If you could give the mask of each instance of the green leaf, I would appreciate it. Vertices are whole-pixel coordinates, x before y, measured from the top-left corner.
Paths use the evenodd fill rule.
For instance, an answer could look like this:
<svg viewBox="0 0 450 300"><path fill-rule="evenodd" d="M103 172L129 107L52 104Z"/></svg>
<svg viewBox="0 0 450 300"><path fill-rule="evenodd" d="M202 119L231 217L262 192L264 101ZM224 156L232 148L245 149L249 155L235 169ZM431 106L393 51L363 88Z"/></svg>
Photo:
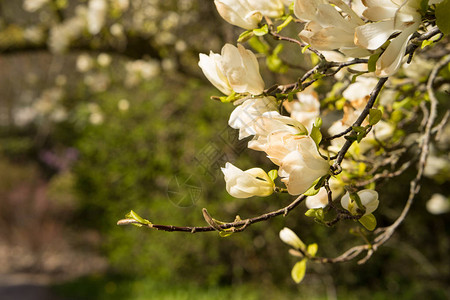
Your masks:
<svg viewBox="0 0 450 300"><path fill-rule="evenodd" d="M434 42L433 40L424 40L423 42L422 40L421 49L423 49L428 46L432 45Z"/></svg>
<svg viewBox="0 0 450 300"><path fill-rule="evenodd" d="M374 125L376 124L381 120L382 116L382 112L378 109L375 109L371 108L369 114L369 123L370 125Z"/></svg>
<svg viewBox="0 0 450 300"><path fill-rule="evenodd" d="M277 34L279 32L287 26L293 19L291 15L289 15L282 24L278 26L276 32L277 30Z"/></svg>
<svg viewBox="0 0 450 300"><path fill-rule="evenodd" d="M311 45L306 45L306 46L302 48L301 53L304 54L307 50L310 46L311 48Z"/></svg>
<svg viewBox="0 0 450 300"><path fill-rule="evenodd" d="M315 217L316 213L316 211L315 213L316 209L310 209L306 211L305 214L307 217Z"/></svg>
<svg viewBox="0 0 450 300"><path fill-rule="evenodd" d="M320 128L322 126L323 122L321 118L319 117L317 117L314 123L314 126Z"/></svg>
<svg viewBox="0 0 450 300"><path fill-rule="evenodd" d="M275 169L274 169L270 171L269 170L268 175L271 179L273 182L278 176L278 171Z"/></svg>
<svg viewBox="0 0 450 300"><path fill-rule="evenodd" d="M376 69L376 63L381 53L377 53L370 56L368 62L368 71L370 72L374 72Z"/></svg>
<svg viewBox="0 0 450 300"><path fill-rule="evenodd" d="M141 224L132 224L137 226L139 227L143 225L142 224L148 224L146 225L152 224L151 222L139 216L137 213L132 210L127 214L126 213L126 218L133 219Z"/></svg>
<svg viewBox="0 0 450 300"><path fill-rule="evenodd" d="M316 179L311 186L307 191L303 193L303 195L308 196L313 196L317 194L319 192L320 188L320 186L317 190L316 187L317 185L323 177L319 177L321 178Z"/></svg>
<svg viewBox="0 0 450 300"><path fill-rule="evenodd" d="M292 279L297 283L300 283L303 279L305 275L306 269L306 259L303 259L295 264L291 272Z"/></svg>
<svg viewBox="0 0 450 300"><path fill-rule="evenodd" d="M369 214L362 217L358 220L367 230L372 231L376 228L377 222L375 217L373 214Z"/></svg>
<svg viewBox="0 0 450 300"><path fill-rule="evenodd" d="M435 13L436 19L436 24L442 33L446 34L446 35L450 33L450 19L448 13L449 15L450 9L450 0L444 0L443 2L439 3L436 7Z"/></svg>
<svg viewBox="0 0 450 300"><path fill-rule="evenodd" d="M268 33L268 25L266 24L260 28L254 29L253 28L253 33L257 36L263 36Z"/></svg>
<svg viewBox="0 0 450 300"><path fill-rule="evenodd" d="M311 257L315 257L316 254L318 250L318 245L315 243L311 244L309 244L307 248L307 252Z"/></svg>
<svg viewBox="0 0 450 300"><path fill-rule="evenodd" d="M318 147L322 139L322 135L319 127L316 127L314 124L313 127L311 130L310 137L313 139Z"/></svg>
<svg viewBox="0 0 450 300"><path fill-rule="evenodd" d="M350 198L355 204L356 202L356 204L360 210L365 211L365 208L361 201L361 200L358 194L356 193L349 193Z"/></svg>
<svg viewBox="0 0 450 300"><path fill-rule="evenodd" d="M279 73L283 73L287 72L288 68L282 61L278 56L276 53L272 53L272 54L266 57L266 63L269 69L273 72Z"/></svg>
<svg viewBox="0 0 450 300"><path fill-rule="evenodd" d="M253 48L256 52L264 54L269 54L269 46L261 41L259 37L254 36L248 40L249 45Z"/></svg>
<svg viewBox="0 0 450 300"><path fill-rule="evenodd" d="M235 232L229 231L219 231L219 235L222 237L227 237L233 234Z"/></svg>
<svg viewBox="0 0 450 300"><path fill-rule="evenodd" d="M251 30L247 30L240 34L240 36L239 36L237 41L238 43L242 43L247 41L253 37L254 35L253 31Z"/></svg>

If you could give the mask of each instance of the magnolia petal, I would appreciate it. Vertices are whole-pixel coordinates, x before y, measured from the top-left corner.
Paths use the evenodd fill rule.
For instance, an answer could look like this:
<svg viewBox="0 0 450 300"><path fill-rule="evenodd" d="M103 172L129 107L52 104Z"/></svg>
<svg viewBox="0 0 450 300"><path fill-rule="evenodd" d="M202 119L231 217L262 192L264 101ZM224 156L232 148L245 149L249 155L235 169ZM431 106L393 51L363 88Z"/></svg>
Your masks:
<svg viewBox="0 0 450 300"><path fill-rule="evenodd" d="M248 30L258 28L258 25L262 18L262 13L255 11L248 5L247 1L225 0L215 0L214 2L216 6L218 12L222 18L231 24Z"/></svg>
<svg viewBox="0 0 450 300"><path fill-rule="evenodd" d="M209 56L205 54L200 54L199 57L200 59L198 65L202 70L204 74L211 83L224 94L228 95L232 93L232 89L228 82L227 78L225 76L222 71L218 68L217 63L220 59L220 55L216 54L211 51Z"/></svg>
<svg viewBox="0 0 450 300"><path fill-rule="evenodd" d="M363 14L363 16L372 21L378 22L379 21L387 20L395 17L396 12L399 8L396 6L388 7L390 6L378 6L376 7L370 7L365 10Z"/></svg>
<svg viewBox="0 0 450 300"><path fill-rule="evenodd" d="M320 4L325 4L328 2L325 0L295 0L294 5L294 13L296 17L305 22L316 20L316 15L317 9Z"/></svg>
<svg viewBox="0 0 450 300"><path fill-rule="evenodd" d="M416 26L412 26L407 30L403 31L400 35L393 39L390 44L378 60L376 64L376 69L375 74L379 77L387 77L393 74L397 71L401 64L402 59L404 55L409 39L414 32L418 28L419 24L414 25Z"/></svg>
<svg viewBox="0 0 450 300"><path fill-rule="evenodd" d="M376 23L371 23L361 26L357 27L355 33L355 44L359 45L370 50L375 50L382 46L395 31L393 19L387 21L383 21Z"/></svg>

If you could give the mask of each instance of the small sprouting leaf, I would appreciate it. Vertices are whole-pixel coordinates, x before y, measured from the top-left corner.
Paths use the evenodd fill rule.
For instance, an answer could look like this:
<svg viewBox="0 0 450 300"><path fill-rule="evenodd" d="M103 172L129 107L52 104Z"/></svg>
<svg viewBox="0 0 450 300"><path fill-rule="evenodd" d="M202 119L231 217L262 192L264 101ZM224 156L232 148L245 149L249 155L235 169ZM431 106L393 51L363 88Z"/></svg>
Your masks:
<svg viewBox="0 0 450 300"><path fill-rule="evenodd" d="M291 275L293 279L296 283L300 283L303 279L305 275L306 269L306 259L303 259L295 264L291 272Z"/></svg>
<svg viewBox="0 0 450 300"><path fill-rule="evenodd" d="M375 109L371 108L369 114L369 123L370 125L374 125L378 123L381 119L382 115L382 113L379 109Z"/></svg>
<svg viewBox="0 0 450 300"><path fill-rule="evenodd" d="M142 224L132 224L139 227L143 224L149 225L152 224L150 221L145 219L141 217L135 212L132 210L124 217L131 219L132 219Z"/></svg>
<svg viewBox="0 0 450 300"><path fill-rule="evenodd" d="M318 250L318 245L315 243L311 244L309 244L307 248L307 253L312 257L314 257L316 254Z"/></svg>
<svg viewBox="0 0 450 300"><path fill-rule="evenodd" d="M316 144L318 147L322 139L322 135L319 127L317 127L314 125L311 130L310 136Z"/></svg>
<svg viewBox="0 0 450 300"><path fill-rule="evenodd" d="M226 230L222 231L219 231L219 235L222 237L227 237L233 234L234 232L230 230Z"/></svg>
<svg viewBox="0 0 450 300"><path fill-rule="evenodd" d="M304 54L307 50L310 46L311 48L311 45L306 45L306 46L302 48L301 53Z"/></svg>
<svg viewBox="0 0 450 300"><path fill-rule="evenodd" d="M441 32L447 35L448 34L450 33L450 18L448 17L448 13L450 10L450 0L444 0L436 6L435 14L436 18L436 24Z"/></svg>
<svg viewBox="0 0 450 300"><path fill-rule="evenodd" d="M358 220L367 230L372 231L376 228L377 222L375 216L372 214L367 214L369 215L365 215Z"/></svg>
<svg viewBox="0 0 450 300"><path fill-rule="evenodd" d="M266 63L269 69L274 72L279 73L284 73L288 71L288 68L278 56L278 53L280 50L281 52L280 48L277 47L272 54L267 56L266 59ZM276 49L278 52L275 52Z"/></svg>
<svg viewBox="0 0 450 300"><path fill-rule="evenodd" d="M269 48L268 44L263 42L260 38L254 36L248 40L248 44L257 52L259 53L266 54L266 56L269 52Z"/></svg>
<svg viewBox="0 0 450 300"><path fill-rule="evenodd" d="M368 71L370 72L374 72L376 69L376 63L381 53L375 53L369 57L368 64Z"/></svg>
<svg viewBox="0 0 450 300"><path fill-rule="evenodd" d="M322 126L323 122L321 118L319 117L318 117L315 119L314 126L320 128Z"/></svg>
<svg viewBox="0 0 450 300"><path fill-rule="evenodd" d="M253 28L253 33L257 36L262 36L268 33L268 25L266 24L260 28L254 29Z"/></svg>
<svg viewBox="0 0 450 300"><path fill-rule="evenodd" d="M315 210L317 209L310 209L306 211L305 214L307 217L315 217L316 213Z"/></svg>
<svg viewBox="0 0 450 300"><path fill-rule="evenodd" d="M277 34L279 32L287 26L293 19L291 15L289 15L282 24L278 26L276 32L277 30Z"/></svg>
<svg viewBox="0 0 450 300"><path fill-rule="evenodd" d="M355 204L356 202L356 204L360 210L365 211L365 208L361 201L361 200L358 194L356 193L349 193L350 198Z"/></svg>
<svg viewBox="0 0 450 300"><path fill-rule="evenodd" d="M278 176L278 171L275 169L274 169L268 172L269 179L270 177L273 182Z"/></svg>
<svg viewBox="0 0 450 300"><path fill-rule="evenodd" d="M320 188L319 186L316 190L317 183L318 184L322 177L317 179L316 179L311 186L307 191L303 193L303 195L308 196L313 196L317 194L319 192Z"/></svg>
<svg viewBox="0 0 450 300"><path fill-rule="evenodd" d="M424 40L423 42L422 40L421 49L423 49L428 46L432 45L434 42L433 40Z"/></svg>
<svg viewBox="0 0 450 300"><path fill-rule="evenodd" d="M254 34L252 30L247 30L240 34L240 36L239 36L237 41L238 43L242 43L247 41L254 36Z"/></svg>

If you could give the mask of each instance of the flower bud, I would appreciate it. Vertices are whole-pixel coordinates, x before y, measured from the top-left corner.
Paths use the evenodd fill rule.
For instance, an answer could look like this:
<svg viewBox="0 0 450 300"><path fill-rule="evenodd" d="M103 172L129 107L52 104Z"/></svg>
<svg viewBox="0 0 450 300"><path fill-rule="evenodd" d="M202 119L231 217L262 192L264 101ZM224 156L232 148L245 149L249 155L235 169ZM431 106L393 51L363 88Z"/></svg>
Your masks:
<svg viewBox="0 0 450 300"><path fill-rule="evenodd" d="M274 183L270 178L265 171L260 168L254 168L244 171L227 162L224 168L220 168L224 174L226 183L226 189L229 194L234 197L239 198L248 198L254 196L258 196L262 197L271 195L273 193Z"/></svg>
<svg viewBox="0 0 450 300"><path fill-rule="evenodd" d="M296 249L300 249L304 251L306 247L305 246L305 245L295 233L290 229L286 227L280 231L279 236L282 241Z"/></svg>

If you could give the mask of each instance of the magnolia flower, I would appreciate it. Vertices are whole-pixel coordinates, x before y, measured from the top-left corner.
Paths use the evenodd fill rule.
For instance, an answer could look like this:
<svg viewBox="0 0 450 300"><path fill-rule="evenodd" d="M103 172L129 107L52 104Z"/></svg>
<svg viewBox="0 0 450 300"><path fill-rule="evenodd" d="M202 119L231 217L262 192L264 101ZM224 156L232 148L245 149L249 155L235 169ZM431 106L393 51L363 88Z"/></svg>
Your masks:
<svg viewBox="0 0 450 300"><path fill-rule="evenodd" d="M264 82L259 73L259 66L255 55L250 50L246 50L242 45L238 44L237 48L231 44L227 44L223 47L220 55L212 52L208 56L204 54L199 54L200 60L198 64L209 81L224 94L229 95L234 91L238 93L249 93L255 95L261 94L264 89Z"/></svg>
<svg viewBox="0 0 450 300"><path fill-rule="evenodd" d="M256 131L254 127L256 119L262 116L264 112L273 111L277 109L276 99L273 97L265 97L261 98L252 98L248 99L243 103L235 108L231 114L228 122L231 128L239 129L239 139L242 139L251 135L255 135Z"/></svg>
<svg viewBox="0 0 450 300"><path fill-rule="evenodd" d="M450 212L450 200L443 195L437 193L432 195L432 197L428 200L426 204L426 208L428 212L435 215L442 214Z"/></svg>
<svg viewBox="0 0 450 300"><path fill-rule="evenodd" d="M329 202L328 199L328 195L326 190L323 186L317 194L312 196L308 196L306 199L305 204L308 209L312 209L323 208L327 206ZM332 192L332 200L334 200L340 196L343 191L343 189L342 185L340 181L333 177L332 176L329 180L329 185L330 189Z"/></svg>
<svg viewBox="0 0 450 300"><path fill-rule="evenodd" d="M318 50L331 50L338 49L343 53L352 57L363 57L370 54L368 51L354 44L354 35L355 29L359 26L364 25L364 21L349 7L343 1L337 0L296 0L294 3L294 14L302 21L308 22L299 35L301 39L313 47ZM335 8L338 7L339 11Z"/></svg>
<svg viewBox="0 0 450 300"><path fill-rule="evenodd" d="M297 149L291 152L282 159L280 163L280 167L278 173L280 177L284 177L280 180L286 185L289 194L294 195L298 195L303 193L309 189L316 179L327 174L329 170L329 163L321 157L314 142L310 136L302 136L302 138L297 139Z"/></svg>
<svg viewBox="0 0 450 300"><path fill-rule="evenodd" d="M290 114L291 118L295 119L301 123L306 127L309 132L312 130L315 120L319 117L320 111L320 103L318 99L317 93L312 90L306 90L302 92L296 94L298 99L290 102L284 102L284 106Z"/></svg>
<svg viewBox="0 0 450 300"><path fill-rule="evenodd" d="M289 134L299 136L307 134L306 128L298 121L286 116L282 116L276 111L270 111L263 114L261 117L257 118L253 124L253 129L256 133L254 139L248 143L248 148L258 151L263 151L268 152L268 149L275 146L269 146L279 143L284 136ZM278 160L282 158L278 155L273 157L269 156L275 164L279 165ZM281 143L289 142L287 140Z"/></svg>
<svg viewBox="0 0 450 300"><path fill-rule="evenodd" d="M377 209L379 202L378 197L378 193L374 190L366 189L361 191L357 192L362 204L366 210L364 216L370 214ZM358 214L358 205L354 201L350 199L349 193L346 193L341 200L341 204L343 208L347 210L354 215Z"/></svg>
<svg viewBox="0 0 450 300"><path fill-rule="evenodd" d="M306 248L305 245L295 233L290 229L286 227L285 227L280 231L279 235L280 239L285 243L291 246L296 249L300 249L304 250Z"/></svg>
<svg viewBox="0 0 450 300"><path fill-rule="evenodd" d="M372 50L380 48L389 38L393 33L400 32L400 34L391 41L389 45L377 61L375 74L380 77L386 77L391 75L397 71L401 64L402 59L405 53L407 43L411 36L419 27L421 20L421 16L419 12L420 4L420 0L408 0L404 1L396 0L367 0L363 2L367 8L362 15L375 23L366 24L358 27L355 33L355 43L367 49Z"/></svg>
<svg viewBox="0 0 450 300"><path fill-rule="evenodd" d="M222 18L231 24L249 30L257 28L259 23L262 19L263 15L270 17L279 17L283 15L284 11L284 6L282 1L278 0L215 0L214 2L218 11Z"/></svg>
<svg viewBox="0 0 450 300"><path fill-rule="evenodd" d="M224 174L226 183L226 189L229 194L234 197L239 198L246 198L254 196L258 196L262 197L271 195L273 192L274 184L272 180L265 171L260 168L254 168L244 171L227 162L224 168L220 168Z"/></svg>
<svg viewBox="0 0 450 300"><path fill-rule="evenodd" d="M105 21L107 10L107 4L105 0L90 0L88 6L87 19L88 31L93 35L98 34L103 26Z"/></svg>
<svg viewBox="0 0 450 300"><path fill-rule="evenodd" d="M36 11L45 5L50 1L48 0L25 0L23 3L23 9L28 12L34 12Z"/></svg>

